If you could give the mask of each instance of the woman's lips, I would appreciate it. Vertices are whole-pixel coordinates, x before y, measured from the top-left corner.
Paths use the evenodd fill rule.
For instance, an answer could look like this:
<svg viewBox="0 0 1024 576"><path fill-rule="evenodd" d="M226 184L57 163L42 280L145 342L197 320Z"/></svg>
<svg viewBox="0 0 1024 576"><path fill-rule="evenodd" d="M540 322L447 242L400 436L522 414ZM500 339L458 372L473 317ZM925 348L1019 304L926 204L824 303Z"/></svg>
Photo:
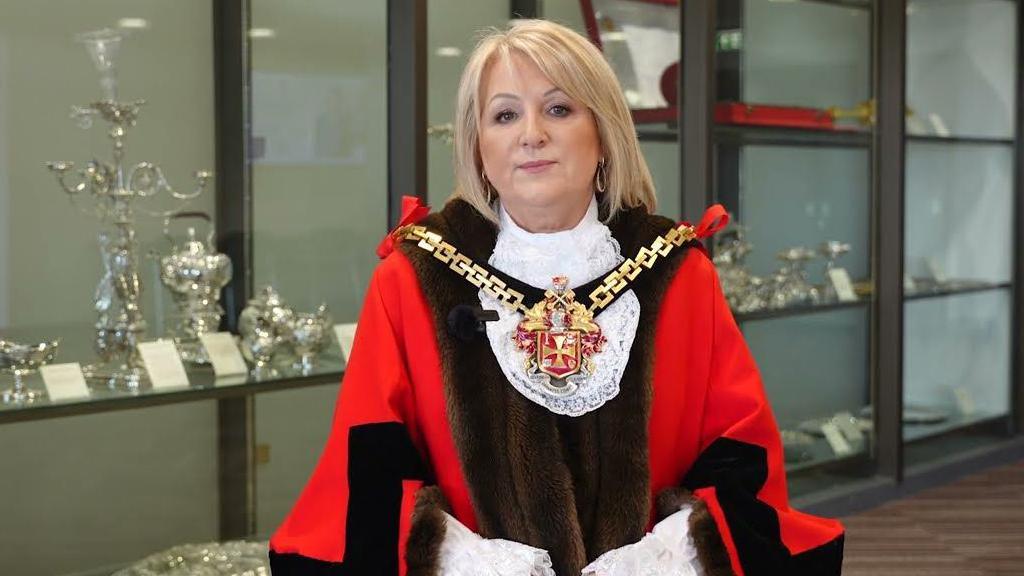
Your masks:
<svg viewBox="0 0 1024 576"><path fill-rule="evenodd" d="M543 171L556 162L551 161L540 160L536 161L532 161L524 163L518 166L520 169L528 173L538 173Z"/></svg>

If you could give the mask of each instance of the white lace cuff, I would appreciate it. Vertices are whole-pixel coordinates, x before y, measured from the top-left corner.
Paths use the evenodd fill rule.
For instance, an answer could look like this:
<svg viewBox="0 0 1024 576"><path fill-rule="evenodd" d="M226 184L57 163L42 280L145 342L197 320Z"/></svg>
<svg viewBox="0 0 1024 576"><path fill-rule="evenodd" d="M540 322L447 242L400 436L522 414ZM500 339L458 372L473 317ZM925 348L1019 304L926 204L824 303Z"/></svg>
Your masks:
<svg viewBox="0 0 1024 576"><path fill-rule="evenodd" d="M669 516L654 526L653 531L636 543L609 551L583 569L582 576L704 576L697 555L697 550L689 531L689 517L693 508L686 504L681 510Z"/></svg>
<svg viewBox="0 0 1024 576"><path fill-rule="evenodd" d="M486 539L473 532L453 517L445 513L446 533L440 549L440 561L439 570L440 576L555 576L548 552L517 542L499 539Z"/></svg>

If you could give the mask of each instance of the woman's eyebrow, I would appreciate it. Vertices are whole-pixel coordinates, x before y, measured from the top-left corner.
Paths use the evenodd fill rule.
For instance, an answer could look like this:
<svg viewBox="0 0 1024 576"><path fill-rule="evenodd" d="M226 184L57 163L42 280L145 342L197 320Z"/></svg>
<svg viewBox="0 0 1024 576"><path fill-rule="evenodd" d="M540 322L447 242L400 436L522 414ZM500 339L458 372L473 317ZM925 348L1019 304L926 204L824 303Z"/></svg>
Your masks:
<svg viewBox="0 0 1024 576"><path fill-rule="evenodd" d="M521 99L517 95L506 93L498 93L491 97L490 101L496 100L494 99L502 98L518 100Z"/></svg>
<svg viewBox="0 0 1024 576"><path fill-rule="evenodd" d="M498 98L505 98L509 99L520 100L520 97L516 95L508 93L499 93L494 95L493 95L489 102L494 100ZM564 92L559 87L554 87L543 94L542 97L547 97L552 94L556 92Z"/></svg>

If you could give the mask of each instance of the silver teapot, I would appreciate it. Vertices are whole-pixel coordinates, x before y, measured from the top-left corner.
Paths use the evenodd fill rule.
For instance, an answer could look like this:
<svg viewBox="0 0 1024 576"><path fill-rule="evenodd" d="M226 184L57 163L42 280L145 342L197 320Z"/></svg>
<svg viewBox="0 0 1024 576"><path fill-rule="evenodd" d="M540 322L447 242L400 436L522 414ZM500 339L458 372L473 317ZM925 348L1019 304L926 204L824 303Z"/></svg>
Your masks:
<svg viewBox="0 0 1024 576"><path fill-rule="evenodd" d="M283 300L272 286L264 286L256 296L249 300L246 307L240 314L238 325L242 340L242 351L247 360L254 364L254 373L267 373L272 370L271 363L279 353L287 350L292 341L295 313Z"/></svg>
<svg viewBox="0 0 1024 576"><path fill-rule="evenodd" d="M178 312L171 329L171 335L175 340L183 360L196 364L209 364L209 358L199 338L204 334L217 331L224 311L219 302L221 291L232 279L232 268L229 256L216 252L213 242L215 233L210 216L202 212L182 212L165 219L164 233L173 246L171 253L160 260L160 277L162 282L172 293ZM188 226L184 243L175 244L169 230L171 222L186 219L204 220L209 228L205 242L197 239L196 228Z"/></svg>

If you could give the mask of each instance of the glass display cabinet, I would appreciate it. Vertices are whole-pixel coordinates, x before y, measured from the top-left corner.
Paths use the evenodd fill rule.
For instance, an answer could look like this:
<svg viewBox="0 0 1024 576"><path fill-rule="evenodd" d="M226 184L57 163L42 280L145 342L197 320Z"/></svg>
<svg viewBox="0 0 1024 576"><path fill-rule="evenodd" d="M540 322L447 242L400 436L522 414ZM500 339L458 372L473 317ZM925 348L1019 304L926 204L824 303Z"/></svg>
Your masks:
<svg viewBox="0 0 1024 576"><path fill-rule="evenodd" d="M677 118L678 92L677 88L679 68L678 50L667 49L680 45L678 2L671 0L580 0L586 31L592 42L600 48L616 73L627 101L632 109L634 120L637 124L674 123Z"/></svg>
<svg viewBox="0 0 1024 576"><path fill-rule="evenodd" d="M856 477L868 472L873 437L871 367L873 214L872 209L872 13L870 3L794 2L782 3L765 0L726 0L717 3L713 147L715 200L730 210L734 224L715 239L714 256L729 302L761 370L782 434L792 490L798 495L834 481L833 472Z"/></svg>
<svg viewBox="0 0 1024 576"><path fill-rule="evenodd" d="M1016 51L1007 49L1018 44L1019 3L1002 0L909 2L907 8L906 72L905 221L903 432L907 465L917 466L980 446L1009 432L1011 409L1014 348L1012 343L1013 299L1019 279L1014 277L1014 216L1020 196L1014 172L1019 161L1017 124L1019 64Z"/></svg>
<svg viewBox="0 0 1024 576"><path fill-rule="evenodd" d="M732 215L734 224L719 234L712 247L724 290L759 365L783 435L794 492L799 494L835 481L832 471L854 478L869 473L873 432L871 367L873 214L872 137L874 118L872 6L870 2L774 2L767 0L717 1L713 40L714 124L711 143L715 182L705 202L722 202ZM671 0L581 0L580 5L587 32L616 70L630 103L642 142L678 143L678 61L663 47L680 45L679 3Z"/></svg>

